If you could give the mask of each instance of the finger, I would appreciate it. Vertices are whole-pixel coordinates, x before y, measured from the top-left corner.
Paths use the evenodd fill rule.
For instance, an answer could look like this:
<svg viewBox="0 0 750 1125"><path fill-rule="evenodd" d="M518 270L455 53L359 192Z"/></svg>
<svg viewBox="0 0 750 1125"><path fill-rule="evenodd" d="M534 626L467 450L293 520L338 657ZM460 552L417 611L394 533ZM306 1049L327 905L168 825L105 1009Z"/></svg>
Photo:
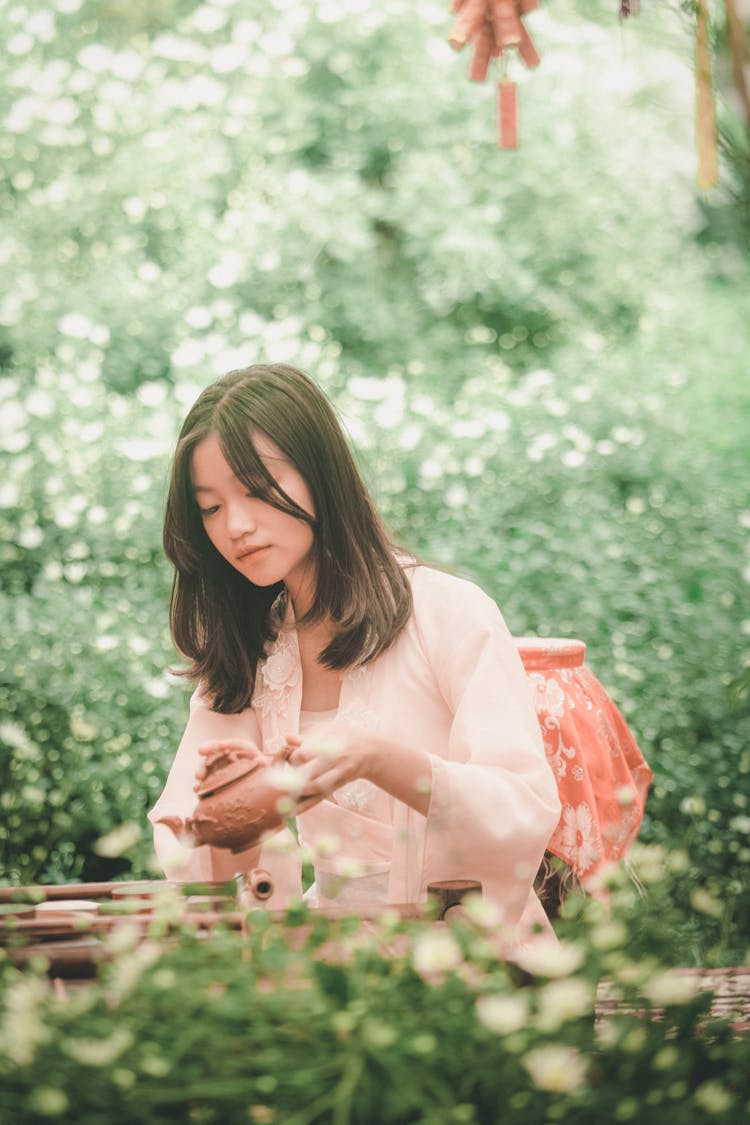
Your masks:
<svg viewBox="0 0 750 1125"><path fill-rule="evenodd" d="M313 794L305 797L297 801L295 809L295 815L301 815L321 802L324 798L324 794Z"/></svg>
<svg viewBox="0 0 750 1125"><path fill-rule="evenodd" d="M318 793L328 797L338 788L346 782L337 770L333 769L326 763L314 760L308 768L308 774L305 784L305 796L311 793Z"/></svg>
<svg viewBox="0 0 750 1125"><path fill-rule="evenodd" d="M214 756L223 753L231 753L238 757L254 757L261 756L261 751L254 743L242 740L221 740L204 744L197 749L200 756L207 757Z"/></svg>
<svg viewBox="0 0 750 1125"><path fill-rule="evenodd" d="M306 747L299 747L290 752L286 760L293 766L301 766L316 761L314 753Z"/></svg>
<svg viewBox="0 0 750 1125"><path fill-rule="evenodd" d="M295 750L302 746L302 740L295 735L287 734L285 737L285 745L278 749L272 756L272 761L275 763L290 761L291 757Z"/></svg>

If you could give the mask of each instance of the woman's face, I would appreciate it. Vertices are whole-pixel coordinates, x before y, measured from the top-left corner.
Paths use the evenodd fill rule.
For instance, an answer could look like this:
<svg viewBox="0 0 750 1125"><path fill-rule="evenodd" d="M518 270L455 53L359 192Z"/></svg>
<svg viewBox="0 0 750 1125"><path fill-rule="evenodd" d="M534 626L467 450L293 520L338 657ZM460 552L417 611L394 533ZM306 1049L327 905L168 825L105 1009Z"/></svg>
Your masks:
<svg viewBox="0 0 750 1125"><path fill-rule="evenodd" d="M194 449L191 464L191 481L206 533L217 551L238 571L256 586L265 587L281 581L285 583L298 617L309 608L315 593L315 570L312 553L314 539L312 529L308 523L282 511L247 491L247 487L235 476L222 451L218 438L210 433ZM283 491L305 511L314 517L313 505L305 480L272 440L258 430L251 435L253 445L269 473Z"/></svg>

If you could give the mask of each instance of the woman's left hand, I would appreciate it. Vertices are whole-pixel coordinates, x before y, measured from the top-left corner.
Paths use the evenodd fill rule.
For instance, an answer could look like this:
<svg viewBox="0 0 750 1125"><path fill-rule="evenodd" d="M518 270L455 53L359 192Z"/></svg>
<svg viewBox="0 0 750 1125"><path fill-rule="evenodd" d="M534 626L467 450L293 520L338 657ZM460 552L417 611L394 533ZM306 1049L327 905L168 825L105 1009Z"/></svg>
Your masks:
<svg viewBox="0 0 750 1125"><path fill-rule="evenodd" d="M304 767L306 778L298 803L298 811L303 812L311 804L330 795L343 786L359 778L367 778L369 774L374 741L367 731L341 725L337 725L315 733L314 737L305 741L294 735L287 735L285 746L278 753L277 760L285 761L294 767Z"/></svg>
<svg viewBox="0 0 750 1125"><path fill-rule="evenodd" d="M336 723L325 729L316 732L313 738L305 741L294 735L287 735L286 743L277 756L277 761L285 761L305 771L296 808L296 813L302 813L343 786L359 778L364 778L426 817L429 809L432 783L432 767L429 755L424 751L391 742L363 727Z"/></svg>

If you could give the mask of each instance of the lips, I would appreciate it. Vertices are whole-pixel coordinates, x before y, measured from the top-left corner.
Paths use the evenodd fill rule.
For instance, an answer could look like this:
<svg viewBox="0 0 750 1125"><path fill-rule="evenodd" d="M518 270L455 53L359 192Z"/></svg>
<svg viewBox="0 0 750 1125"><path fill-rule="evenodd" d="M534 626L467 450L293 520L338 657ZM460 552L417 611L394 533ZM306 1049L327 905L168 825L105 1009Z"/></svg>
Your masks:
<svg viewBox="0 0 750 1125"><path fill-rule="evenodd" d="M248 548L238 554L236 559L240 562L246 562L267 548L267 544L262 546L259 546Z"/></svg>

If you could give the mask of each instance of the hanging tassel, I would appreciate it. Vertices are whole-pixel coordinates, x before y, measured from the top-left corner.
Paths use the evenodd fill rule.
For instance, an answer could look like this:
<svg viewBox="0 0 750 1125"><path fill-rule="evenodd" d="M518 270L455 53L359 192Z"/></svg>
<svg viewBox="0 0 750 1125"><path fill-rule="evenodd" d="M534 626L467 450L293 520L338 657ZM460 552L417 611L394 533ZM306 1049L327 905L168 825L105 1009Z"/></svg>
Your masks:
<svg viewBox="0 0 750 1125"><path fill-rule="evenodd" d="M501 58L504 65L501 73L505 74L510 50L515 51L528 68L532 68L540 64L539 54L521 18L538 6L538 0L452 0L451 9L457 16L449 35L449 44L458 52L471 43L473 54L469 69L469 79L480 83L486 79L491 58ZM518 144L518 118L517 89L515 83L504 79L498 83L497 140L498 146L505 149L516 148Z"/></svg>
<svg viewBox="0 0 750 1125"><path fill-rule="evenodd" d="M518 122L517 89L515 82L503 80L498 83L498 147L505 149L513 149L518 147Z"/></svg>
<svg viewBox="0 0 750 1125"><path fill-rule="evenodd" d="M527 68L533 68L540 64L540 56L533 41L525 27L521 24L521 37L518 46L519 55Z"/></svg>
<svg viewBox="0 0 750 1125"><path fill-rule="evenodd" d="M486 9L486 0L454 0L452 10L458 13L458 17L449 35L449 43L453 49L460 50L473 38L479 34L485 19Z"/></svg>
<svg viewBox="0 0 750 1125"><path fill-rule="evenodd" d="M697 185L699 190L705 190L716 185L718 181L717 137L712 83L708 29L708 0L697 0L695 55L696 87L696 138L697 160Z"/></svg>
<svg viewBox="0 0 750 1125"><path fill-rule="evenodd" d="M501 50L511 46L515 46L521 41L521 22L516 6L515 0L489 0L490 17L494 28L495 41Z"/></svg>
<svg viewBox="0 0 750 1125"><path fill-rule="evenodd" d="M474 81L483 82L486 78L490 59L493 53L494 39L491 25L487 21L477 39L468 75L470 80Z"/></svg>

